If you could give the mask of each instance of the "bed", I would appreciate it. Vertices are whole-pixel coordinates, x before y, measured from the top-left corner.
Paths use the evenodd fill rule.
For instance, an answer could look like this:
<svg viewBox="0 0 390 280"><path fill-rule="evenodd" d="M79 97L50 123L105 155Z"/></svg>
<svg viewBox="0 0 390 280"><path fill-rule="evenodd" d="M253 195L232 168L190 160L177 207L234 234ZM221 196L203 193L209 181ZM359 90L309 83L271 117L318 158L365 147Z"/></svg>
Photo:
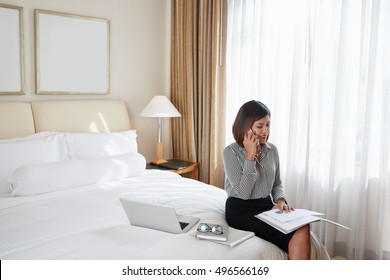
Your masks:
<svg viewBox="0 0 390 280"><path fill-rule="evenodd" d="M229 246L206 240L200 240L195 237L196 226L184 234L173 234L146 228L131 226L118 198L124 197L152 203L174 206L178 214L198 216L201 222L225 225L224 210L226 195L225 190L167 171L146 169L146 160L137 150L137 132L131 129L126 104L120 100L60 100L58 101L0 102L0 259L5 260L17 259L72 260L94 259L101 260L114 259L118 260L165 259L187 260L208 259L287 259L287 255L274 245L257 237L253 237L235 246ZM328 253L316 236L312 234L312 259L329 259Z"/></svg>

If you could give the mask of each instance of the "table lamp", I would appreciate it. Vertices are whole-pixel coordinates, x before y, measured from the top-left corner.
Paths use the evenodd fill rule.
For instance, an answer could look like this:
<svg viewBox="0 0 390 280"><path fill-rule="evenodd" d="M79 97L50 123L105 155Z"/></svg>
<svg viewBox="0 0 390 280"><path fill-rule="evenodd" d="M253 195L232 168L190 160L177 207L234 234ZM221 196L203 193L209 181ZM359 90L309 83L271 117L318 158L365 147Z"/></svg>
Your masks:
<svg viewBox="0 0 390 280"><path fill-rule="evenodd" d="M152 163L157 165L168 161L163 158L162 128L162 118L176 117L180 117L181 115L170 101L165 95L156 95L147 105L143 110L139 116L146 117L158 118L157 142L156 145L156 159Z"/></svg>

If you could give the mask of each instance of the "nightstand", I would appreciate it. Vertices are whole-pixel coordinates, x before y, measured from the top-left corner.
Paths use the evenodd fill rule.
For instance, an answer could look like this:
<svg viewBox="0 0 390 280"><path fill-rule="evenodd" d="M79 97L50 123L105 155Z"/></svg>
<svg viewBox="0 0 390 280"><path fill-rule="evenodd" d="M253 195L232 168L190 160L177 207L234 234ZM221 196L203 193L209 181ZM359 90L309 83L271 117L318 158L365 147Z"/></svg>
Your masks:
<svg viewBox="0 0 390 280"><path fill-rule="evenodd" d="M169 159L168 158L167 163L162 163L157 165L152 163L151 162L147 164L146 169L155 169L164 170L176 173L193 179L198 180L199 174L198 165L200 165L196 162L191 162L178 159Z"/></svg>

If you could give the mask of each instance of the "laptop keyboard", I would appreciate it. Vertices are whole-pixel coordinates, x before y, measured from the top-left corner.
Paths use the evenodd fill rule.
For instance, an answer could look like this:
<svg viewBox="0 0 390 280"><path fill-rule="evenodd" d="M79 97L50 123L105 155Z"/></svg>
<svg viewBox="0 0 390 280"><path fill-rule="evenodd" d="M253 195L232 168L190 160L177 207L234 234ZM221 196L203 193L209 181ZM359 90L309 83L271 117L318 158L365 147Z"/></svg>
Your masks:
<svg viewBox="0 0 390 280"><path fill-rule="evenodd" d="M182 230L187 226L189 225L189 223L181 222L179 222L180 226Z"/></svg>

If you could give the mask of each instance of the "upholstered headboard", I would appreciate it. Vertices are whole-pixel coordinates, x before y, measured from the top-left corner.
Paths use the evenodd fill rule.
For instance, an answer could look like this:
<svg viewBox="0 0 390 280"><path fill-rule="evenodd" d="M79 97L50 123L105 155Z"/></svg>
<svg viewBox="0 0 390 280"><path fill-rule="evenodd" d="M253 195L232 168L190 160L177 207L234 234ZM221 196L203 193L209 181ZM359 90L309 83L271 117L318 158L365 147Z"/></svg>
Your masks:
<svg viewBox="0 0 390 280"><path fill-rule="evenodd" d="M83 132L106 132L121 131L130 129L130 124L128 112L125 102L120 100L62 100L60 101L43 101L21 102L0 102L0 139L19 137L42 131Z"/></svg>
<svg viewBox="0 0 390 280"><path fill-rule="evenodd" d="M26 102L0 102L0 139L12 138L22 136L33 134L35 131L34 125L34 121L33 117L30 103Z"/></svg>

